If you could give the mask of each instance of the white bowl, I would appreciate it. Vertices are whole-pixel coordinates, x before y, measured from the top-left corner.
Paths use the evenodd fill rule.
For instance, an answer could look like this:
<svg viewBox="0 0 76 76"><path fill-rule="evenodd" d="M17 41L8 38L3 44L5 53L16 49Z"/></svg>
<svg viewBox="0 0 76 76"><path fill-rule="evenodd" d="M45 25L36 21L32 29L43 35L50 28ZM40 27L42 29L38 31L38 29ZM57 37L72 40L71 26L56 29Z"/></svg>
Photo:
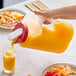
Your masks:
<svg viewBox="0 0 76 76"><path fill-rule="evenodd" d="M72 70L76 71L76 65L67 63L55 63L57 64L53 64L47 67L42 71L41 76L46 76L44 75L48 72L50 72L51 68L54 68L58 66L56 65L69 65L72 69Z"/></svg>
<svg viewBox="0 0 76 76"><path fill-rule="evenodd" d="M8 8L6 9L1 9L0 12L5 11L15 11L20 13L24 15L24 17L26 13L24 11L14 8ZM0 28L7 29L13 29L14 27L15 26L8 27L0 25Z"/></svg>

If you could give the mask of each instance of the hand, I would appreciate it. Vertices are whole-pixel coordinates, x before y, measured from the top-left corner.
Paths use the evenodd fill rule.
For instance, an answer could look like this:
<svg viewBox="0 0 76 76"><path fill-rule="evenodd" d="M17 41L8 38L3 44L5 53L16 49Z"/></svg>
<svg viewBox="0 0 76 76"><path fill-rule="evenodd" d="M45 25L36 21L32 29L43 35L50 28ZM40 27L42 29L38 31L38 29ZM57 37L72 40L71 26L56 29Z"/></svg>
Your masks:
<svg viewBox="0 0 76 76"><path fill-rule="evenodd" d="M49 18L55 19L59 18L60 19L76 19L76 5L72 6L71 6L60 8L49 10L42 11L42 12L35 11L34 10L35 14L42 16L46 19L44 22L46 24L50 23L48 21Z"/></svg>
<svg viewBox="0 0 76 76"><path fill-rule="evenodd" d="M50 18L54 18L55 19L57 17L54 17L54 10L47 10L40 12L38 11L34 11L34 13L38 15L43 17L44 19L45 17L45 21L42 23L46 24L50 24L51 23L47 20Z"/></svg>

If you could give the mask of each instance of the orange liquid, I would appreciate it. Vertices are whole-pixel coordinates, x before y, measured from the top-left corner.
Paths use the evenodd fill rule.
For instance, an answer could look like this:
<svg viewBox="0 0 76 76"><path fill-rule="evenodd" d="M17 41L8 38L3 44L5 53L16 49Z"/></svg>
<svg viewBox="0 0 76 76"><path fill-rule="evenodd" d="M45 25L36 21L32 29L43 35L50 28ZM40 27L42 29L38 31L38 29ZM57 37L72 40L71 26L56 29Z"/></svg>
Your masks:
<svg viewBox="0 0 76 76"><path fill-rule="evenodd" d="M64 52L67 48L69 44L72 39L73 35L73 28L71 24L67 23L58 23L60 24L56 24L52 26L49 26L49 30L48 28L48 24L47 27L43 27L42 30L42 31L41 35L35 36L36 37L28 36L27 40L23 43L20 44L21 47L29 48L36 49L49 52L60 53Z"/></svg>
<svg viewBox="0 0 76 76"><path fill-rule="evenodd" d="M14 45L17 39L16 37L13 41L12 39L11 46L11 52L14 48Z"/></svg>
<svg viewBox="0 0 76 76"><path fill-rule="evenodd" d="M8 51L4 53L6 54L3 55L3 61L4 69L9 70L14 70L15 66L15 55L12 53L14 52Z"/></svg>

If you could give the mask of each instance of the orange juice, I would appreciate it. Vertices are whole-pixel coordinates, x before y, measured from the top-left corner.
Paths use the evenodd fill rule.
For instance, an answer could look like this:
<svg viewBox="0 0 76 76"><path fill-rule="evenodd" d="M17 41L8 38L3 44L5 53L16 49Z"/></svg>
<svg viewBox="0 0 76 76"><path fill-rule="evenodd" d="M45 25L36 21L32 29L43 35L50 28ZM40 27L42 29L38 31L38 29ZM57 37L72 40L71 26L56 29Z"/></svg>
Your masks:
<svg viewBox="0 0 76 76"><path fill-rule="evenodd" d="M11 46L11 50L15 49L14 48L14 45L17 39L16 37L13 41L12 39Z"/></svg>
<svg viewBox="0 0 76 76"><path fill-rule="evenodd" d="M33 36L29 35L25 41L26 42L20 43L21 48L22 47L29 48L45 51L48 52L61 53L65 51L68 47L69 44L72 39L74 30L73 31L73 26L69 23L57 23L59 24L55 24L48 26L49 25L45 26L42 26L42 30L41 34L37 35L38 36ZM12 47L13 47L16 40L15 38L12 42Z"/></svg>
<svg viewBox="0 0 76 76"><path fill-rule="evenodd" d="M9 72L14 70L15 68L15 54L11 51L6 51L5 53L4 51L3 60L4 72L5 70L9 71Z"/></svg>
<svg viewBox="0 0 76 76"><path fill-rule="evenodd" d="M67 48L69 44L72 39L73 35L73 28L71 24L69 23L58 23L60 24L55 24L51 26L46 25L48 26L44 27L46 26L42 26L42 33L40 35L32 37L33 36L28 36L27 40L23 43L20 44L20 46L28 48L36 49L49 52L60 53L64 52Z"/></svg>

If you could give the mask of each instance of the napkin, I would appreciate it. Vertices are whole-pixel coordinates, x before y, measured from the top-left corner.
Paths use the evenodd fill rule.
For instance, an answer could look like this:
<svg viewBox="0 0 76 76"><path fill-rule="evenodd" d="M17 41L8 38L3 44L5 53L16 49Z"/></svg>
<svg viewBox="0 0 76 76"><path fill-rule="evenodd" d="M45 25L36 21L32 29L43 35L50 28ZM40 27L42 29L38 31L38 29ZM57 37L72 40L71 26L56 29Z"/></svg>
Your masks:
<svg viewBox="0 0 76 76"><path fill-rule="evenodd" d="M45 4L38 0L37 1L31 2L26 4L25 6L27 7L32 11L43 11L39 9L32 4L33 3L37 4L41 9L45 10L49 9Z"/></svg>

